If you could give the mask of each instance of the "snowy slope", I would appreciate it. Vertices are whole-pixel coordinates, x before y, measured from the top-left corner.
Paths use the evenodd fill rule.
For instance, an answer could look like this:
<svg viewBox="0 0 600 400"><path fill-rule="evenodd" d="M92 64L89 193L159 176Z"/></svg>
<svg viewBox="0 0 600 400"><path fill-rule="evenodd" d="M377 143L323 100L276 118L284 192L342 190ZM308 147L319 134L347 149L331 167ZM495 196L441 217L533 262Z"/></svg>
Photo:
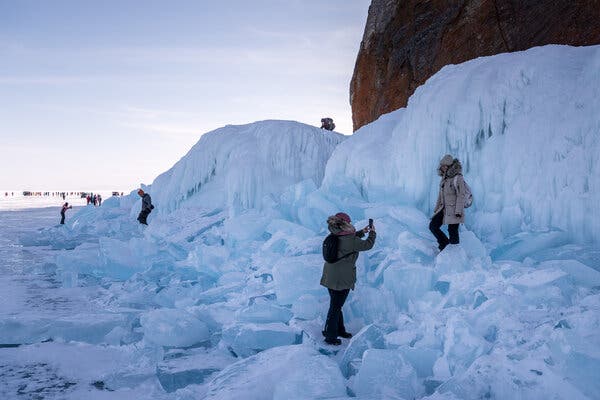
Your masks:
<svg viewBox="0 0 600 400"><path fill-rule="evenodd" d="M221 207L226 205L234 209L246 209L260 206L265 196L278 196L284 188L304 180L312 179L316 185L320 185L324 174L324 168L334 148L344 139L342 135L295 122L287 121L264 121L240 126L229 125L203 135L196 145L178 162L169 170L156 178L152 185L153 200L163 212L173 211L184 203L209 208Z"/></svg>
<svg viewBox="0 0 600 400"><path fill-rule="evenodd" d="M526 230L560 229L566 231L574 240L600 242L600 120L600 50L598 46L579 48L564 46L545 46L522 52L480 58L462 64L445 67L418 89L410 99L407 107L384 116L356 132L350 139L338 147L328 164L324 184L325 190L332 191L338 185L358 188L363 196L372 201L413 205L427 213L431 212L437 195L436 165L443 154L450 153L462 160L465 176L475 195L475 204L468 214L467 225L484 238L497 241L502 237Z"/></svg>

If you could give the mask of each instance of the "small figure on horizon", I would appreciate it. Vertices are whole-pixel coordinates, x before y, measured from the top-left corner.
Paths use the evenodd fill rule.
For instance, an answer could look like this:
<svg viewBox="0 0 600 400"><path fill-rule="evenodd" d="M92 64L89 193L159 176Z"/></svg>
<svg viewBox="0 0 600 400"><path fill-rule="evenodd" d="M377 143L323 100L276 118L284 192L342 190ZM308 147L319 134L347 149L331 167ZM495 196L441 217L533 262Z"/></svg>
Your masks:
<svg viewBox="0 0 600 400"><path fill-rule="evenodd" d="M96 194L94 194L93 197L93 202L94 206L97 206L98 204L98 198Z"/></svg>
<svg viewBox="0 0 600 400"><path fill-rule="evenodd" d="M332 118L326 117L327 118L322 118L321 121L322 124L320 128L323 129L330 131L333 131L335 128L335 123L334 123Z"/></svg>
<svg viewBox="0 0 600 400"><path fill-rule="evenodd" d="M440 252L449 244L459 244L459 224L464 223L464 209L469 207L472 202L472 197L471 192L462 175L462 167L460 161L447 153L440 161L438 168L438 175L442 177L439 187L439 192L432 219L428 227L437 240ZM449 239L440 228L443 224L448 224Z"/></svg>
<svg viewBox="0 0 600 400"><path fill-rule="evenodd" d="M147 193L145 193L143 189L140 188L137 193L142 199L142 207L137 219L141 224L147 225L147 218L148 216L154 208L151 201L151 196Z"/></svg>
<svg viewBox="0 0 600 400"><path fill-rule="evenodd" d="M69 205L67 201L62 207L60 214L61 214L61 219L60 224L64 224L65 218L65 214L67 209L72 209L72 206Z"/></svg>
<svg viewBox="0 0 600 400"><path fill-rule="evenodd" d="M102 202L102 198L100 194L99 193L97 198L98 200L98 206L101 206Z"/></svg>
<svg viewBox="0 0 600 400"><path fill-rule="evenodd" d="M89 205L91 201L91 196L88 194L86 197L86 203L87 201L86 205Z"/></svg>

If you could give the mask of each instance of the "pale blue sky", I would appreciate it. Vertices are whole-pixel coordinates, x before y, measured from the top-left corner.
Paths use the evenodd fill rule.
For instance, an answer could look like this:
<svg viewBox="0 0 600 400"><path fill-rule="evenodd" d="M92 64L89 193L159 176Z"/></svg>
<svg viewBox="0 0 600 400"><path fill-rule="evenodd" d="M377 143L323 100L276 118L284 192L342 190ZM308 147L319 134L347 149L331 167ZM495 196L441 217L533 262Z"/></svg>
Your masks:
<svg viewBox="0 0 600 400"><path fill-rule="evenodd" d="M0 190L21 190L132 189L141 182L149 183L183 156L202 134L227 124L242 124L267 119L289 119L319 126L321 116L332 116L340 133L352 133L349 85L365 23L370 0L320 0L186 1L0 0Z"/></svg>

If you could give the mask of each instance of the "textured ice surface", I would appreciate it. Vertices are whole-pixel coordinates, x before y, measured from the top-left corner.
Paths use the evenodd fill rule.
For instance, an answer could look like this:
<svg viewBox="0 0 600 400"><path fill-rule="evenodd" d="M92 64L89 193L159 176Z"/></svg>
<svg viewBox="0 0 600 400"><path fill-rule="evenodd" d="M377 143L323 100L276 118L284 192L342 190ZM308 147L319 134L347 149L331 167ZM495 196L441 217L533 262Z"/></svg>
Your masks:
<svg viewBox="0 0 600 400"><path fill-rule="evenodd" d="M351 375L351 363L362 359L362 355L366 350L371 348L380 349L385 348L384 339L384 333L381 329L374 325L368 325L355 335L350 341L347 348L346 348L340 361L340 366L342 373L346 376Z"/></svg>
<svg viewBox="0 0 600 400"><path fill-rule="evenodd" d="M491 256L495 259L504 260L515 260L522 261L527 257L545 249L556 247L566 244L569 240L568 234L562 232L524 232L511 237L502 243L491 252Z"/></svg>
<svg viewBox="0 0 600 400"><path fill-rule="evenodd" d="M282 307L275 304L260 302L242 309L237 312L237 319L242 322L261 323L279 322L286 323L292 318L293 314L288 308Z"/></svg>
<svg viewBox="0 0 600 400"><path fill-rule="evenodd" d="M397 305L402 309L407 309L409 301L413 301L422 297L425 293L431 289L433 276L433 271L431 267L413 264L404 266L396 265L388 267L384 274L384 285L390 292L394 293Z"/></svg>
<svg viewBox="0 0 600 400"><path fill-rule="evenodd" d="M237 325L229 328L223 331L223 341L230 346L231 350L237 355L243 357L247 357L260 351L274 347L290 345L300 343L301 339L300 334L293 328L281 323L266 323L264 324L251 324Z"/></svg>
<svg viewBox="0 0 600 400"><path fill-rule="evenodd" d="M561 260L559 261L547 261L540 263L538 268L558 268L568 274L569 279L575 283L576 285L590 287L600 287L600 272L575 260Z"/></svg>
<svg viewBox="0 0 600 400"><path fill-rule="evenodd" d="M0 382L8 382L3 398L42 393L45 397L194 399L199 398L344 398L356 394L358 399L401 398L473 399L488 398L600 398L595 374L600 358L599 230L598 112L599 48L548 46L447 67L416 91L407 108L384 116L347 138L292 122L270 121L224 128L205 135L186 157L147 188L158 206L145 227L135 222L141 201L135 193L108 202L105 207L82 207L64 227L56 227L56 212L0 213L0 352ZM345 210L360 230L373 217L378 234L376 247L357 258L357 286L344 305L345 327L356 336L339 347L323 346L321 335L330 298L319 284L323 263L320 252L328 215ZM460 231L462 243L439 252L427 225L438 188L437 162L446 151L460 157L476 199Z"/></svg>
<svg viewBox="0 0 600 400"><path fill-rule="evenodd" d="M73 340L91 343L105 343L105 337L116 327L123 326L127 327L130 323L126 315L116 314L77 314L53 318L49 315L41 318L14 317L0 320L0 344L21 344L36 343L49 340L69 341Z"/></svg>
<svg viewBox="0 0 600 400"><path fill-rule="evenodd" d="M171 347L186 347L205 342L209 339L209 331L206 324L198 319L193 315L183 310L171 309L157 309L144 314L140 317L140 322L142 326L145 338L151 342L159 345Z"/></svg>
<svg viewBox="0 0 600 400"><path fill-rule="evenodd" d="M354 390L357 395L362 396L370 395L385 398L414 398L419 390L415 371L411 365L405 361L401 353L397 350L374 349L370 349L365 351L362 359L362 363L354 384Z"/></svg>
<svg viewBox="0 0 600 400"><path fill-rule="evenodd" d="M316 254L281 259L273 268L273 275L277 300L281 305L291 304L302 296L307 294L322 295L323 289L319 284L320 276L324 264L322 256Z"/></svg>
<svg viewBox="0 0 600 400"><path fill-rule="evenodd" d="M234 208L250 208L261 205L264 197L279 195L286 187L307 179L312 179L315 184L320 184L324 174L325 165L336 145L345 139L342 135L324 131L314 127L290 121L264 121L246 125L229 125L203 135L199 141L186 155L168 171L156 178L152 185L153 198L159 209L168 212L180 207L184 202L202 205L207 208L215 208L227 205Z"/></svg>
<svg viewBox="0 0 600 400"><path fill-rule="evenodd" d="M292 312L295 318L310 320L315 318L321 313L327 311L322 311L327 306L324 304L319 302L315 296L311 295L303 295L297 299L292 306Z"/></svg>
<svg viewBox="0 0 600 400"><path fill-rule="evenodd" d="M242 398L253 399L298 399L302 398L321 399L346 396L346 387L343 377L336 363L329 358L319 353L309 346L286 346L274 348L238 362L228 367L218 374L208 385L207 399L238 399Z"/></svg>
<svg viewBox="0 0 600 400"><path fill-rule="evenodd" d="M433 375L433 365L440 355L440 351L438 350L426 347L417 347L403 346L398 349L405 359L411 364L415 370L419 378L425 378Z"/></svg>
<svg viewBox="0 0 600 400"><path fill-rule="evenodd" d="M448 245L436 258L434 267L435 273L439 278L445 275L458 273L466 271L470 269L469 261L467 254L461 245Z"/></svg>
<svg viewBox="0 0 600 400"><path fill-rule="evenodd" d="M190 385L196 385L208 382L215 374L236 361L232 356L219 351L215 351L211 352L204 349L194 349L190 351L173 351L166 353L163 361L157 365L157 377L161 385L166 392L172 392Z"/></svg>
<svg viewBox="0 0 600 400"><path fill-rule="evenodd" d="M572 239L598 242L600 235L597 225L600 215L597 206L600 194L600 138L598 134L599 117L592 112L600 106L598 66L600 58L600 47L543 46L522 52L483 57L458 65L446 66L415 91L406 108L391 113L357 131L353 136L339 145L328 163L324 181L325 188L331 192L349 187L357 188L360 194L371 202L391 202L414 205L430 213L438 192L436 166L442 154L450 153L462 160L465 178L474 193L474 205L467 213L467 226L472 226L478 236L494 240L531 229L561 229ZM378 154L368 159L365 154Z"/></svg>

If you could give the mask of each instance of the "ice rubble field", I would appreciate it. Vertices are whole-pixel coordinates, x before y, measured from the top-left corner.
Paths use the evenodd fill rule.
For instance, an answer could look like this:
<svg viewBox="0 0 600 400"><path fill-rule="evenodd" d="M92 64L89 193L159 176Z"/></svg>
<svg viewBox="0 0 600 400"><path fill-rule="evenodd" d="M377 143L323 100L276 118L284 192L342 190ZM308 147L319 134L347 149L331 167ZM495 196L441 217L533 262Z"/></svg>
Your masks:
<svg viewBox="0 0 600 400"><path fill-rule="evenodd" d="M108 398L139 397L191 399L413 399L591 399L600 398L600 213L600 47L547 46L446 67L413 94L407 108L388 114L348 138L294 122L266 121L243 126L230 126L205 134L189 153L148 187L157 208L144 229L134 219L141 205L137 195L107 199L101 208L84 207L61 228L48 228L21 238L25 246L49 246L59 252L44 268L53 272L65 291L84 291L88 309L73 315L4 318L0 323L0 343L26 345L1 351L5 360L37 360L79 386L66 387L62 396ZM342 210L349 213L359 229L374 217L378 235L375 248L358 258L358 284L344 307L347 328L356 335L340 347L323 346L321 331L328 304L327 291L318 284L322 267L320 251L327 216ZM476 200L461 231L461 243L438 254L427 224L440 179L434 174L440 157L449 151L461 159Z"/></svg>

